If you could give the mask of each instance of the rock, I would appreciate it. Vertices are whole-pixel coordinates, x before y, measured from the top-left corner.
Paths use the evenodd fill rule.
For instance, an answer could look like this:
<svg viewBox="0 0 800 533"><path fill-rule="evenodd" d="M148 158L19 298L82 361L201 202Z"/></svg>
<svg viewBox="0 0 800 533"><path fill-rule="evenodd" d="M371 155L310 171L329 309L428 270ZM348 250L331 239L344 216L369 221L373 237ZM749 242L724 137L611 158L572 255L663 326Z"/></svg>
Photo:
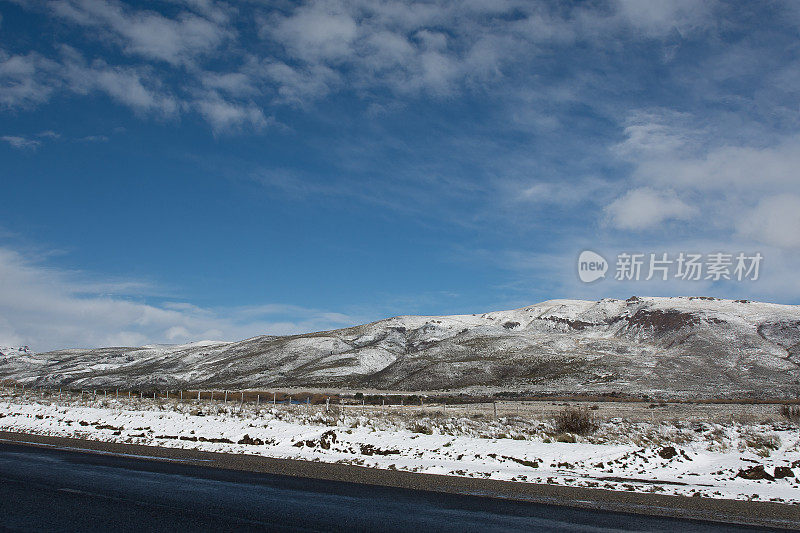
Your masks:
<svg viewBox="0 0 800 533"><path fill-rule="evenodd" d="M256 438L252 438L247 434L245 434L242 439L238 440L238 444L253 445L262 445L263 441L260 439Z"/></svg>
<svg viewBox="0 0 800 533"><path fill-rule="evenodd" d="M320 440L320 447L325 450L330 449L332 443L335 443L337 439L336 434L333 430L328 430L321 435Z"/></svg>
<svg viewBox="0 0 800 533"><path fill-rule="evenodd" d="M330 449L332 443L335 443L337 439L336 434L333 430L328 430L321 435L318 440L311 439L298 441L293 445L296 447L301 447L306 446L311 448L318 447L326 450Z"/></svg>
<svg viewBox="0 0 800 533"><path fill-rule="evenodd" d="M376 455L380 455L384 456L394 454L398 454L401 452L398 450L385 450L375 447L370 444L360 444L361 454L369 456Z"/></svg>
<svg viewBox="0 0 800 533"><path fill-rule="evenodd" d="M679 454L673 446L667 446L658 451L659 456L665 459L671 459Z"/></svg>
<svg viewBox="0 0 800 533"><path fill-rule="evenodd" d="M791 468L784 466L780 467L775 467L774 472L774 478L779 479L789 477L795 477L795 475Z"/></svg>
<svg viewBox="0 0 800 533"><path fill-rule="evenodd" d="M776 479L773 476L766 472L763 465L758 465L745 469L741 469L737 475L737 477L750 480L760 480L764 479L768 480L772 480Z"/></svg>

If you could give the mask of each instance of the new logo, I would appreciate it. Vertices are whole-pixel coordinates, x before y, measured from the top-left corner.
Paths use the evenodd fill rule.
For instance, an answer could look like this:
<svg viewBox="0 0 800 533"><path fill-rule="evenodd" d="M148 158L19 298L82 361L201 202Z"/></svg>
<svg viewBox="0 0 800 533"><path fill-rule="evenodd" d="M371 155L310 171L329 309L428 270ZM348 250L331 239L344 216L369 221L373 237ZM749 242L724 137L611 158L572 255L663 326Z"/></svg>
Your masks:
<svg viewBox="0 0 800 533"><path fill-rule="evenodd" d="M584 250L580 255L578 259L578 273L579 277L582 282L589 283L605 277L608 267L608 263L602 256L595 252L588 250Z"/></svg>

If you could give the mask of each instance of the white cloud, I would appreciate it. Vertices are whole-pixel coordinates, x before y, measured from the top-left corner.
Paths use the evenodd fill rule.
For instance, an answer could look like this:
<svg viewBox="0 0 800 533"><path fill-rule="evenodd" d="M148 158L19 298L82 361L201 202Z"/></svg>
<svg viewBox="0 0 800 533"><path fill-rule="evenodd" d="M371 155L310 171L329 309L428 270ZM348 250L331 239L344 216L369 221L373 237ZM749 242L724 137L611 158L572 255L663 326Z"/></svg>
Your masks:
<svg viewBox="0 0 800 533"><path fill-rule="evenodd" d="M625 140L611 148L617 156L632 164L632 181L637 190L606 207L606 214L614 226L624 229L648 228L669 218L684 219L696 216L700 229L718 231L729 236L746 237L764 245L793 248L798 246L800 231L796 209L800 191L797 170L800 166L800 135L787 135L771 141L757 137L741 139L741 131L730 132L701 122L691 115L660 110L633 113L624 128ZM694 206L690 207L681 198L692 197ZM655 190L673 190L667 197Z"/></svg>
<svg viewBox="0 0 800 533"><path fill-rule="evenodd" d="M7 143L13 147L19 149L26 149L35 150L41 143L40 141L26 138L19 136L7 136L0 136L0 140Z"/></svg>
<svg viewBox="0 0 800 533"><path fill-rule="evenodd" d="M692 153L693 147L700 143L705 133L692 127L692 116L686 113L679 113L668 110L661 109L657 110L633 112L625 121L624 134L626 139L611 148L619 156L638 163L644 160L654 161L663 158L671 159L679 151L683 154Z"/></svg>
<svg viewBox="0 0 800 533"><path fill-rule="evenodd" d="M312 0L280 14L264 15L259 20L260 34L264 40L283 47L293 68L331 67L346 73L351 87L368 91L377 88L387 88L399 94L416 94L422 92L443 96L479 83L503 80L503 70L539 55L546 46L571 44L580 40L602 48L608 45L610 36L641 38L661 38L676 30L685 34L711 25L713 4L682 0L666 5L645 4L622 0L607 6L585 4L557 7L551 5L513 0L490 5L478 2L456 3L430 3L410 1L353 2L338 0Z"/></svg>
<svg viewBox="0 0 800 533"><path fill-rule="evenodd" d="M236 340L262 334L288 334L328 329L356 324L358 320L347 315L300 307L270 306L263 308L233 308L217 310L205 309L186 303L169 303L154 305L142 302L131 290L142 289L140 284L123 281L98 282L86 279L86 275L52 268L29 259L17 251L0 246L0 345L28 344L38 351L69 347L125 346L167 342L185 342L206 339Z"/></svg>
<svg viewBox="0 0 800 533"><path fill-rule="evenodd" d="M582 40L600 48L608 46L610 36L634 33L651 39L675 28L684 33L707 23L710 6L684 1L642 9L634 2L621 1L607 6L584 4L561 7L511 0L490 5L479 2L437 3L397 0L365 1L317 0L275 8L244 4L235 6L207 0L173 0L166 14L134 7L117 0L33 0L22 4L83 30L87 38L117 47L131 59L113 65L109 59L77 67L67 57L55 62L33 52L18 57L0 53L0 105L16 108L46 102L55 91L63 90L86 94L99 90L136 111L171 116L190 110L199 111L216 132L241 130L225 123L258 125L258 110L267 103L305 106L334 92L347 89L368 96L388 91L401 96L433 95L441 98L508 80L505 74L542 53L543 47L563 45ZM239 29L255 20L264 43L244 48ZM216 103L197 104L197 87L217 93Z"/></svg>
<svg viewBox="0 0 800 533"><path fill-rule="evenodd" d="M630 191L607 206L605 211L612 225L622 230L633 230L650 229L660 225L670 220L688 220L697 214L697 210L685 203L676 196L674 192L666 191L659 191L649 188L639 188Z"/></svg>
<svg viewBox="0 0 800 533"><path fill-rule="evenodd" d="M707 191L732 187L739 189L760 189L765 185L776 186L797 184L797 168L800 168L800 138L794 137L785 140L775 146L768 147L741 145L725 145L710 149L700 156L690 157L679 151L669 152L665 157L644 159L639 164L635 174L640 180L661 183L667 183L676 186Z"/></svg>
<svg viewBox="0 0 800 533"><path fill-rule="evenodd" d="M521 187L515 186L510 194L515 200L541 204L564 206L571 206L591 200L595 200L607 194L610 188L610 184L604 180L596 178L587 178L573 181L567 186L562 182L550 182L538 181L532 184L527 184Z"/></svg>
<svg viewBox="0 0 800 533"><path fill-rule="evenodd" d="M255 129L260 129L266 126L268 122L261 109L253 104L242 105L230 102L212 94L196 102L199 112L211 126L215 133L222 133L247 127Z"/></svg>
<svg viewBox="0 0 800 533"><path fill-rule="evenodd" d="M357 33L357 25L353 18L345 11L344 6L329 2L321 3L317 2L299 7L293 14L287 17L279 16L272 19L261 28L262 35L268 35L284 45L293 56L312 62L323 60L338 61L352 55L352 45Z"/></svg>
<svg viewBox="0 0 800 533"><path fill-rule="evenodd" d="M160 82L145 68L111 66L100 60L88 63L78 51L68 46L62 46L62 55L64 59L62 74L66 85L70 90L80 94L86 94L96 91L106 94L114 100L135 110L135 111L157 113L162 116L175 114L179 108L179 102L160 87Z"/></svg>
<svg viewBox="0 0 800 533"><path fill-rule="evenodd" d="M223 17L215 21L187 12L181 12L174 18L168 18L155 12L130 9L123 4L112 0L101 2L90 0L58 0L48 3L54 15L78 25L96 28L120 45L126 53L138 55L175 64L192 61L196 57L214 50L232 35L232 31L223 25L227 20Z"/></svg>
<svg viewBox="0 0 800 533"><path fill-rule="evenodd" d="M713 23L712 14L716 2L708 0L682 0L660 1L626 0L618 0L615 2L618 16L633 29L651 37L663 37L673 31L684 33L708 26Z"/></svg>
<svg viewBox="0 0 800 533"><path fill-rule="evenodd" d="M266 61L261 68L260 74L277 85L278 102L303 105L310 100L316 100L326 95L339 83L340 77L336 71L324 65L315 65L303 67L293 67L282 62Z"/></svg>
<svg viewBox="0 0 800 533"><path fill-rule="evenodd" d="M737 225L737 229L742 236L751 238L759 242L784 248L800 248L800 196L795 194L786 194L782 195L773 195L762 198L754 208L742 216Z"/></svg>
<svg viewBox="0 0 800 533"><path fill-rule="evenodd" d="M254 81L251 76L242 72L205 72L200 75L202 85L209 89L216 90L220 90L235 96L247 96L251 97L259 94L259 89L254 85Z"/></svg>
<svg viewBox="0 0 800 533"><path fill-rule="evenodd" d="M49 60L34 52L22 55L12 55L0 49L0 106L12 108L28 107L46 101L54 89L55 82L52 78L57 66L55 62Z"/></svg>
<svg viewBox="0 0 800 533"><path fill-rule="evenodd" d="M378 4L341 2L325 0L308 3L285 15L273 15L262 19L261 36L282 46L291 61L270 61L273 81L279 83L279 93L288 92L298 98L312 99L327 94L342 73L346 71L348 86L367 91L382 86L403 94L425 91L435 94L449 94L459 81L476 74L496 73L496 69L487 67L487 63L502 57L495 48L497 40L480 38L480 46L472 53L471 34L480 37L485 32L475 18L486 12L458 11L451 6L388 1ZM316 80L304 80L303 86L314 87L313 91L297 91L297 74L312 74ZM431 27L446 27L447 32L433 31ZM288 89L284 89L284 78L288 81ZM334 77L327 69L336 69Z"/></svg>

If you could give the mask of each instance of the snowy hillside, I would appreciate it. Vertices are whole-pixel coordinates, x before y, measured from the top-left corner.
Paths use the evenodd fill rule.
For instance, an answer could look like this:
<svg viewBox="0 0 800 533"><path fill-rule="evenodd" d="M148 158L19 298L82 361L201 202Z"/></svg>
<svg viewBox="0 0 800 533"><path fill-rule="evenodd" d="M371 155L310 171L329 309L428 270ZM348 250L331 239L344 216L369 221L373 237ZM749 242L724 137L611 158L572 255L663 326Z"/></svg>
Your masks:
<svg viewBox="0 0 800 533"><path fill-rule="evenodd" d="M0 358L0 377L41 385L132 387L342 387L399 390L462 390L550 392L613 392L692 397L750 397L793 398L800 393L800 307L744 301L719 300L705 297L633 298L626 300L551 300L520 309L475 315L435 316L400 316L346 329L292 336L261 336L237 342L202 342L183 345L155 345L136 348L109 348L9 355Z"/></svg>
<svg viewBox="0 0 800 533"><path fill-rule="evenodd" d="M28 346L17 346L13 347L0 345L0 361L9 360L14 360L18 362L29 360L28 358L34 355Z"/></svg>

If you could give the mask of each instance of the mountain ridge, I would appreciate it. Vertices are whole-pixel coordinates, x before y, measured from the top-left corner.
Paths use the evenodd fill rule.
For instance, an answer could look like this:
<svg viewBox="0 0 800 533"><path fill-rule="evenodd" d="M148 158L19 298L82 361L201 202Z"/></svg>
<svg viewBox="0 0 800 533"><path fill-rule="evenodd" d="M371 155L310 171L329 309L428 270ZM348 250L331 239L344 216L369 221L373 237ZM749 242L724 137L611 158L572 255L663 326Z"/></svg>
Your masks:
<svg viewBox="0 0 800 533"><path fill-rule="evenodd" d="M187 344L59 350L38 354L27 353L0 357L0 377L40 386L109 387L129 388L154 387L227 387L231 388L296 387L363 388L390 390L445 390L470 392L593 393L621 392L677 398L748 397L794 398L800 394L800 306L702 297L633 297L626 300L551 300L513 310L466 315L434 316L402 315L341 329L285 336L258 336L234 342L202 341Z"/></svg>

